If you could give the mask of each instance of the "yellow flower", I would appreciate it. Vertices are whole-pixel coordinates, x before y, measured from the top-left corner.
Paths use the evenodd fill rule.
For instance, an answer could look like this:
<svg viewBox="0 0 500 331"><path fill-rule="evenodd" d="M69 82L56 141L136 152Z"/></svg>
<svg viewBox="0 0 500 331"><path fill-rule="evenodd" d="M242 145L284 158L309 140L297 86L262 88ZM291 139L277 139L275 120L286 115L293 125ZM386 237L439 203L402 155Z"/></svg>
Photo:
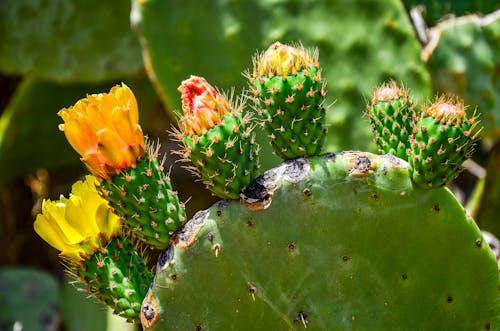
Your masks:
<svg viewBox="0 0 500 331"><path fill-rule="evenodd" d="M101 179L107 179L130 167L135 167L136 163L145 153L145 146L143 133L138 121L138 111L137 102L132 92L125 84L115 86L107 93L89 95L85 98L78 101L74 106L62 109L58 114L65 121L59 127L64 133L71 146L81 155L81 159L86 165L92 174Z"/></svg>
<svg viewBox="0 0 500 331"><path fill-rule="evenodd" d="M178 89L181 93L182 103L183 117L179 122L182 132L186 135L202 135L208 132L212 128L218 125L221 125L223 117L230 112L231 108L230 104L226 98L212 87L203 77L192 76L188 79L183 81Z"/></svg>
<svg viewBox="0 0 500 331"><path fill-rule="evenodd" d="M291 46L277 42L275 42L262 54L253 59L253 65L254 63L253 77L264 76L272 77L277 76L287 76L291 74L294 75L299 71L310 66L319 67L318 56L317 51L311 54L301 46L297 47Z"/></svg>
<svg viewBox="0 0 500 331"><path fill-rule="evenodd" d="M112 237L121 233L119 219L110 208L107 201L100 196L96 188L99 183L95 177L88 175L84 183L80 181L73 185L69 199L62 196L58 201L44 200L42 207L42 213L38 215L34 223L34 228L38 235L53 247L61 251L61 255L73 260L81 260L90 256L98 249L107 243Z"/></svg>

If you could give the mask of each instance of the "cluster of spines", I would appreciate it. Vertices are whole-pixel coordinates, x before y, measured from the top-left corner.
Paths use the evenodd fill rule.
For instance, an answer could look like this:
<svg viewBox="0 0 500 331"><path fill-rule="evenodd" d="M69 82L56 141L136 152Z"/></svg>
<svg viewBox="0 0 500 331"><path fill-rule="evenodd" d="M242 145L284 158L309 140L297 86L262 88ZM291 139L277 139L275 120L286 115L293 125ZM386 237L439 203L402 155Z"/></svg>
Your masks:
<svg viewBox="0 0 500 331"><path fill-rule="evenodd" d="M392 80L381 85L373 92L371 102L368 106L367 112L372 131L375 137L375 142L380 153L385 154L392 154L407 161L411 151L410 141L417 119L412 101L403 85L399 86Z"/></svg>
<svg viewBox="0 0 500 331"><path fill-rule="evenodd" d="M415 182L423 187L438 187L448 185L458 176L463 162L472 154L475 142L480 131L477 127L479 122L476 115L467 119L465 107L462 101L457 98L440 96L429 106L424 107L420 119L415 128L414 135L410 140L412 153L409 162L411 166L412 177Z"/></svg>
<svg viewBox="0 0 500 331"><path fill-rule="evenodd" d="M312 53L301 47L294 47L275 43L264 53L254 57L254 68L252 74L246 74L249 80L256 112L262 123L268 131L275 154L285 159L293 159L298 157L316 155L320 154L324 147L324 142L326 135L325 120L326 110L323 105L326 95L325 85L323 81L319 64L317 51Z"/></svg>
<svg viewBox="0 0 500 331"><path fill-rule="evenodd" d="M165 249L168 245L172 234L181 228L187 220L184 205L179 200L177 192L173 190L170 180L163 170L163 163L158 160L157 156L159 147L149 146L146 154L142 159L138 160L135 168L130 168L113 177L108 181L103 181L101 185L102 195L108 200L118 216L122 218L125 227L129 229L142 241L158 249Z"/></svg>
<svg viewBox="0 0 500 331"><path fill-rule="evenodd" d="M186 167L192 174L203 182L210 191L220 198L229 199L238 199L241 192L258 176L259 162L259 146L255 141L255 136L248 114L243 115L240 109L224 115L221 125L215 126L202 135L183 135L177 131L176 137L182 142L181 149L178 153L183 159L192 161L192 165Z"/></svg>
<svg viewBox="0 0 500 331"><path fill-rule="evenodd" d="M149 270L145 260L137 253L137 249L128 237L114 237L107 245L96 250L96 252L87 259L78 262L72 261L67 261L69 274L75 279L75 283L90 296L94 298L97 302L101 302L106 304L113 309L115 314L122 316L131 322L139 323L139 315L142 302L146 294L152 279L152 274Z"/></svg>

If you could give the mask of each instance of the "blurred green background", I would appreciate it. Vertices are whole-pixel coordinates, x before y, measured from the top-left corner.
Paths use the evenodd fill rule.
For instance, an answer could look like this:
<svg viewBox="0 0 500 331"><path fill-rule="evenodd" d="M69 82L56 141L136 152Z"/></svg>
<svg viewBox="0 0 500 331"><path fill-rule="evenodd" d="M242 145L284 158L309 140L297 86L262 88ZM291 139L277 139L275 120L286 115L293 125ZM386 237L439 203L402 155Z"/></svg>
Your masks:
<svg viewBox="0 0 500 331"><path fill-rule="evenodd" d="M107 92L114 85L123 82L133 89L138 101L141 125L148 136L161 142L167 155L167 169L171 167L173 185L187 204L189 217L216 200L183 169L171 151L177 147L167 134L174 122L173 112L181 107L177 86L192 74L202 76L224 91L234 87L239 94L247 83L242 73L250 68L254 54L263 51L274 41L300 43L309 48L318 48L331 107L328 113L327 151L356 150L374 151L367 120L363 115L372 90L390 77L404 83L419 104L423 104L437 93L450 92L464 98L470 112L479 111L484 128L474 156L452 188L461 202L466 206L482 228L500 236L500 78L500 2L488 0L351 0L185 0L181 2L168 0L118 1L74 0L1 0L0 5L0 244L0 330L13 330L21 324L23 330L124 330L123 322L67 285L56 251L36 236L32 225L44 198L57 199L60 194L68 194L71 184L87 173L57 127L61 121L56 114L61 108L70 106L88 93ZM263 143L262 163L265 170L280 162Z"/></svg>

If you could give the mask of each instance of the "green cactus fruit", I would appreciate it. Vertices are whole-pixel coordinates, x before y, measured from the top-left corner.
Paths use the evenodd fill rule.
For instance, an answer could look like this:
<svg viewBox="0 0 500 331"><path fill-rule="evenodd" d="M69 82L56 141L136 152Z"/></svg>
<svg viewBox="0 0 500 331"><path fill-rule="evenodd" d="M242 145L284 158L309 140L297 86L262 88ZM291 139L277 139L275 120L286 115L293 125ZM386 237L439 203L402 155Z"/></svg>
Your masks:
<svg viewBox="0 0 500 331"><path fill-rule="evenodd" d="M407 161L410 150L410 136L412 135L416 117L412 102L404 86L399 87L393 80L382 85L375 90L372 97L371 105L368 106L368 116L372 131L375 135L375 139L379 152L385 154L390 153Z"/></svg>
<svg viewBox="0 0 500 331"><path fill-rule="evenodd" d="M322 79L317 50L312 52L306 50L301 46L295 47L275 42L265 53L255 56L252 74L247 74L254 97L256 111L270 135L271 141L275 154L285 159L293 159L299 157L317 155L323 150L326 135L325 120L326 110L323 106L326 94L325 85Z"/></svg>
<svg viewBox="0 0 500 331"><path fill-rule="evenodd" d="M115 314L125 317L131 322L138 322L141 305L142 301L146 294L152 279L152 274L149 270L143 258L137 253L136 248L128 237L115 237L103 248L98 249L90 258L76 262L68 259L69 273L75 278L77 286L82 287L87 293L98 301L106 304L113 309Z"/></svg>
<svg viewBox="0 0 500 331"><path fill-rule="evenodd" d="M156 275L142 305L141 320L145 330L329 330L500 330L500 281L495 257L484 241L478 228L447 188L425 190L412 183L407 163L391 155L380 156L364 152L345 152L288 161L262 175L245 192L245 201L222 201L194 216L174 239L171 246L159 258Z"/></svg>
<svg viewBox="0 0 500 331"><path fill-rule="evenodd" d="M474 144L480 130L477 130L478 123L476 115L467 120L464 104L457 98L453 99L441 96L437 98L433 104L424 108L420 119L415 128L414 138L411 139L411 155L409 159L413 180L422 187L431 188L448 185L458 176L462 164L472 153Z"/></svg>
<svg viewBox="0 0 500 331"><path fill-rule="evenodd" d="M242 105L237 102L228 101L226 97L215 90L204 78L192 76L187 80L183 81L179 89L182 95L182 103L183 115L179 120L180 131L176 132L178 138L182 143L182 150L178 152L183 158L191 160L192 166L185 167L197 177L200 178L209 190L219 198L238 199L242 190L247 186L258 176L259 160L259 146L255 141L255 135L252 131L253 127L249 120L249 116L242 113Z"/></svg>
<svg viewBox="0 0 500 331"><path fill-rule="evenodd" d="M170 180L163 171L163 162L159 162L157 157L159 145L155 147L151 145L148 152L142 159L138 160L135 168L130 168L123 171L109 180L104 180L100 187L103 197L110 202L117 215L121 217L126 227L133 231L142 241L158 249L163 249L167 247L172 233L181 228L187 219L184 206L179 200L177 192L173 190Z"/></svg>

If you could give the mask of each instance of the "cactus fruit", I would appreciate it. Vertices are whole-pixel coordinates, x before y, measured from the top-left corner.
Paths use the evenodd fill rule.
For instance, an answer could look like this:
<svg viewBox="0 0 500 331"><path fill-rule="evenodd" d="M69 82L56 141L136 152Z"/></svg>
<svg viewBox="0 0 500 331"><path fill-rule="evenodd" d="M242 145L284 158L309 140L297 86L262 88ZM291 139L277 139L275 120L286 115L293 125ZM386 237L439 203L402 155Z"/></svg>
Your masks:
<svg viewBox="0 0 500 331"><path fill-rule="evenodd" d="M404 86L398 86L393 80L377 88L373 93L371 105L368 106L368 116L372 131L375 135L375 139L379 152L385 154L390 153L407 161L410 151L410 136L412 135L416 117L412 102Z"/></svg>
<svg viewBox="0 0 500 331"><path fill-rule="evenodd" d="M90 172L102 181L101 189L104 196L129 228L142 240L155 248L162 249L167 248L171 232L178 230L186 220L184 206L180 203L176 192L172 190L170 182L163 172L163 168L157 158L159 147L150 146L147 154L145 140L138 122L137 102L131 90L123 84L111 89L109 93L90 95L79 101L73 107L62 109L59 114L65 122L59 126L74 149L82 156L81 160L85 163Z"/></svg>
<svg viewBox="0 0 500 331"><path fill-rule="evenodd" d="M122 229L119 217L115 215L105 200L98 193L96 186L98 182L94 176L87 176L85 182L78 182L74 184L69 198L62 197L57 201L45 200L42 207L42 213L37 216L34 225L35 231L46 241L55 248L61 251L60 256L65 262L67 272L74 277L77 283L99 302L104 302L114 309L115 313L123 316L132 321L138 320L141 302L151 281L152 275L142 257L138 254L137 249Z"/></svg>
<svg viewBox="0 0 500 331"><path fill-rule="evenodd" d="M479 132L477 117L467 118L463 102L456 98L440 96L429 106L424 107L419 121L416 126L414 136L411 140L411 155L409 159L413 180L418 184L424 187L438 187L448 185L458 176L462 164L471 154Z"/></svg>
<svg viewBox="0 0 500 331"><path fill-rule="evenodd" d="M264 53L256 56L253 61L253 72L246 75L250 81L257 113L270 135L271 141L275 154L285 159L292 159L304 156L317 155L323 150L326 133L325 122L326 111L323 106L326 94L325 84L322 79L317 50L313 52L305 50L302 46L294 47L276 42Z"/></svg>
<svg viewBox="0 0 500 331"><path fill-rule="evenodd" d="M159 260L153 284L142 305L141 320L146 330L331 330L500 330L499 310L500 306L499 278L496 261L474 222L470 219L448 189L425 190L412 183L407 163L391 155L380 156L361 152L344 152L288 161L258 178L245 193L245 202L221 201L209 209L196 214L178 234Z"/></svg>
<svg viewBox="0 0 500 331"><path fill-rule="evenodd" d="M238 199L242 190L256 177L259 166L259 145L255 143L255 138L248 115L243 115L241 105L234 103L218 92L203 78L192 76L187 80L183 81L179 89L182 95L182 106L183 114L179 121L180 131L177 131L177 137L182 143L182 149L179 153L185 159L190 159L193 165L187 168L194 174L203 181L207 188L220 198Z"/></svg>

